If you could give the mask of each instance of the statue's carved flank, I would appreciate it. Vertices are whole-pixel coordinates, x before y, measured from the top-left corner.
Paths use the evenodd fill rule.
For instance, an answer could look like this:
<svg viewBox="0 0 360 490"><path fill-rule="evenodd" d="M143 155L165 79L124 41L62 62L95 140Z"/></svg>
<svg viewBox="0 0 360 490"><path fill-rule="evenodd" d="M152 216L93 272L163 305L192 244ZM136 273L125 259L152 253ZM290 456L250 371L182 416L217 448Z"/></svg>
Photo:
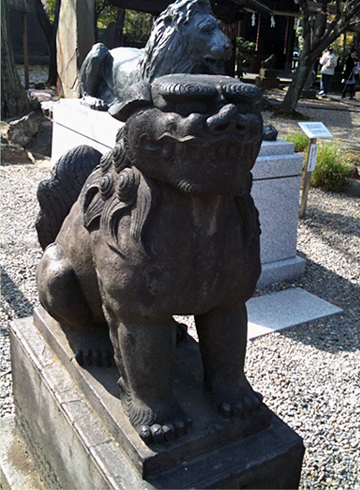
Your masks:
<svg viewBox="0 0 360 490"><path fill-rule="evenodd" d="M160 76L172 73L213 74L222 74L224 70L224 62L231 57L231 43L222 31L218 22L212 13L209 0L178 0L161 13L155 22L149 39L144 50L132 48L116 48L110 51L101 43L95 44L84 61L81 70L80 78L83 103L94 109L105 110L115 102L121 100L126 90L132 83L142 80L149 82Z"/></svg>
<svg viewBox="0 0 360 490"><path fill-rule="evenodd" d="M259 106L260 90L226 76L186 75L168 75L157 79L151 84L142 82L132 87L121 103L112 106L113 116L125 122L118 134L115 148L97 160L98 165L94 168L95 157L88 170L89 175L67 216L62 216L61 183L56 173L61 229L46 249L38 267L37 280L41 304L77 341L79 361L102 329L109 328L116 364L119 370L122 409L145 442L159 442L184 435L193 424L171 392L176 339L176 325L172 315L194 314L204 369L204 387L208 397L224 417L240 417L259 408L261 396L253 391L244 374L244 366L247 335L247 316L245 303L253 294L260 272L258 213L251 197L251 174L262 140L262 120ZM61 178L66 188L67 181L76 179L73 150L62 163ZM48 215L45 197L42 201L42 218L38 230L53 218L53 206ZM96 362L108 361L108 353L96 352ZM51 194L52 185L47 185L46 192Z"/></svg>

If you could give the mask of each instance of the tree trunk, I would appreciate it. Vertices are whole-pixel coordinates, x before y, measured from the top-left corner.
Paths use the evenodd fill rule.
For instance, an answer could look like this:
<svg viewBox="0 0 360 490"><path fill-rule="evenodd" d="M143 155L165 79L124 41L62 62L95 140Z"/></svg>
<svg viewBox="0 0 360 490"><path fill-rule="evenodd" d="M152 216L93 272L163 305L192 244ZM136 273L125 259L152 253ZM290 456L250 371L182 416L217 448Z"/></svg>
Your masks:
<svg viewBox="0 0 360 490"><path fill-rule="evenodd" d="M294 112L310 71L312 68L313 62L310 58L305 60L300 58L299 60L299 64L294 75L294 77L291 83L284 99L280 107L279 112L289 113Z"/></svg>
<svg viewBox="0 0 360 490"><path fill-rule="evenodd" d="M47 84L49 86L55 86L57 82L57 62L56 39L57 30L59 18L60 0L56 0L55 11L55 16L54 21L55 22L51 23L45 11L41 0L35 0L33 3L35 7L37 18L46 38L49 49L49 54L50 58L49 69Z"/></svg>
<svg viewBox="0 0 360 490"><path fill-rule="evenodd" d="M16 67L13 54L8 27L8 17L7 2L2 0L1 3L1 116L7 118L24 115L28 110L28 103L26 91L21 85L19 76Z"/></svg>

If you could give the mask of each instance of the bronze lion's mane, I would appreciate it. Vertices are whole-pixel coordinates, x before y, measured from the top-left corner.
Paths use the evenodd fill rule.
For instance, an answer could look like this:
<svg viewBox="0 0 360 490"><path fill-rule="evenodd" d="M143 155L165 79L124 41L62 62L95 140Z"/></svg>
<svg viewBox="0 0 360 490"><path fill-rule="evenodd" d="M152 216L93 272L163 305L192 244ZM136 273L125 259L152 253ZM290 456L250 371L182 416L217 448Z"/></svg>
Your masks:
<svg viewBox="0 0 360 490"><path fill-rule="evenodd" d="M192 73L194 61L188 54L191 46L188 46L188 40L184 33L188 23L195 13L200 13L213 16L209 0L183 0L170 5L159 16L154 24L150 37L144 49L144 53L139 60L140 79L151 82L153 79L169 73L169 65L171 65L171 73Z"/></svg>

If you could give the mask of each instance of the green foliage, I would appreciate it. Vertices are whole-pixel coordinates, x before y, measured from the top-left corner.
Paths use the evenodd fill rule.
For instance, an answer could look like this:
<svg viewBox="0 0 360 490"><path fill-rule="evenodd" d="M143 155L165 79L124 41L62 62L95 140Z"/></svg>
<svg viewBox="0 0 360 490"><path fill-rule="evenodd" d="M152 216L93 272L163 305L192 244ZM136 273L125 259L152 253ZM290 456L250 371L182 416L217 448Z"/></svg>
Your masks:
<svg viewBox="0 0 360 490"><path fill-rule="evenodd" d="M236 51L235 55L237 66L237 75L241 78L245 72L243 67L249 65L250 62L255 52L256 44L240 37L236 39Z"/></svg>
<svg viewBox="0 0 360 490"><path fill-rule="evenodd" d="M285 140L289 142L294 143L295 147L295 152L302 152L308 149L309 143L309 138L302 132L294 132L296 133L287 134Z"/></svg>
<svg viewBox="0 0 360 490"><path fill-rule="evenodd" d="M43 0L43 5L44 9L50 20L52 22L54 21L56 6L56 0Z"/></svg>
<svg viewBox="0 0 360 490"><path fill-rule="evenodd" d="M349 50L351 46L353 46L355 35L352 33L347 33L346 34L345 52L345 54L343 49L344 45L344 36L345 34L342 34L339 38L335 40L332 44L334 50L334 54L336 55L338 59L342 59L342 58L346 59Z"/></svg>
<svg viewBox="0 0 360 490"><path fill-rule="evenodd" d="M124 21L124 36L133 40L137 42L146 42L149 35L151 31L153 23L151 14L146 13L142 12L138 12L133 10L126 10L126 13Z"/></svg>
<svg viewBox="0 0 360 490"><path fill-rule="evenodd" d="M111 22L116 22L117 14L118 9L110 5L107 1L95 0L95 11L97 14L97 25L99 29L106 29Z"/></svg>
<svg viewBox="0 0 360 490"><path fill-rule="evenodd" d="M318 151L316 167L311 176L311 185L314 187L320 187L326 191L339 191L347 185L353 171L353 167L348 156L340 144L335 141L328 143L320 143Z"/></svg>

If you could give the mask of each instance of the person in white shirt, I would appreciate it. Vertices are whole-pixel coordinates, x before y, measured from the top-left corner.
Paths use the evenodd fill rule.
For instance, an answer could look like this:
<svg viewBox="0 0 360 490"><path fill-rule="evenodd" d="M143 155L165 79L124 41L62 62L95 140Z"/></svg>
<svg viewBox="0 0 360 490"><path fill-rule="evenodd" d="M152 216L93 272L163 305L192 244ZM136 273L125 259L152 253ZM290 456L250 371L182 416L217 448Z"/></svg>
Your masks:
<svg viewBox="0 0 360 490"><path fill-rule="evenodd" d="M321 79L320 90L319 95L326 97L330 91L331 81L335 71L335 67L337 66L337 59L333 52L332 46L329 46L326 52L322 56L319 62L322 66L321 71Z"/></svg>

